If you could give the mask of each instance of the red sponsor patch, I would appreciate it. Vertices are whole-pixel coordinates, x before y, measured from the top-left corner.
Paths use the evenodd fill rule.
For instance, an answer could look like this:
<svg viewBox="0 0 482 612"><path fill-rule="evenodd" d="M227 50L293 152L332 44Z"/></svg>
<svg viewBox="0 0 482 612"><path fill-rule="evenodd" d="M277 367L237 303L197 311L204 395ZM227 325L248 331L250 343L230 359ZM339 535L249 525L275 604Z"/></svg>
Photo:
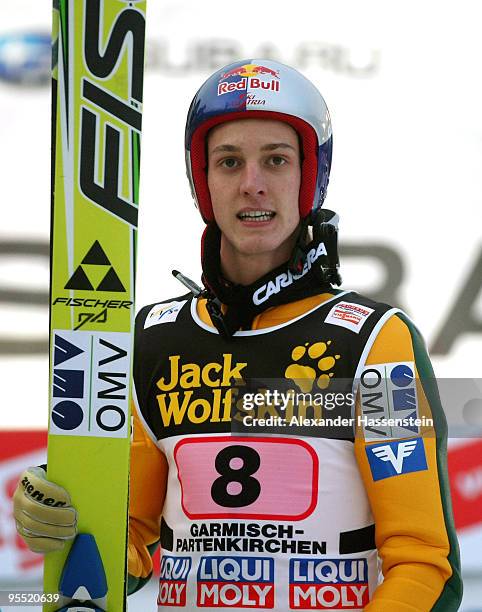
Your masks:
<svg viewBox="0 0 482 612"><path fill-rule="evenodd" d="M353 332L358 333L368 318L374 311L372 308L362 306L358 304L347 302L340 302L331 309L324 322L347 328Z"/></svg>

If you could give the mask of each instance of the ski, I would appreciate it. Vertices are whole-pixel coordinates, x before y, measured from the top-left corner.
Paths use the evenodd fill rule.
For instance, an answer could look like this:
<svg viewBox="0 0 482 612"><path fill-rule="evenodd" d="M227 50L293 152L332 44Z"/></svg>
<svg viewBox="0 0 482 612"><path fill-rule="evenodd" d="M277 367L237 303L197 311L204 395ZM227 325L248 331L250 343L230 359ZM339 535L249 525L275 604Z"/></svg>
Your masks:
<svg viewBox="0 0 482 612"><path fill-rule="evenodd" d="M145 0L53 0L51 264L50 295L50 349L48 478L68 489L79 516L79 534L73 544L60 552L45 555L44 592L61 594L60 603L44 605L44 610L126 610L126 566L129 460L131 427L130 408L136 251L145 36Z"/></svg>

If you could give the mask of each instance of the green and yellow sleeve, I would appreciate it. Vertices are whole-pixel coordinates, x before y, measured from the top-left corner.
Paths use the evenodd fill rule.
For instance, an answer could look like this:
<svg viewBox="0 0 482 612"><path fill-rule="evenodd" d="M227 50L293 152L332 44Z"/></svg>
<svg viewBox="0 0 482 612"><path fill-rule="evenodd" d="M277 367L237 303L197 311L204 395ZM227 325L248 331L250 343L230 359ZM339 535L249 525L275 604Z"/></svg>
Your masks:
<svg viewBox="0 0 482 612"><path fill-rule="evenodd" d="M374 480L366 450L371 443L365 440L359 429L355 441L355 454L370 502L376 525L376 543L382 563L383 583L379 585L370 604L365 608L366 612L449 612L458 610L462 594L459 552L453 521L446 463L447 427L432 368L422 339L417 329L403 314L396 314L385 323L371 349L367 359L367 365L414 361L417 380L417 391L419 415L433 420L433 426L423 427L421 433L427 465L426 469ZM360 413L359 397L356 410Z"/></svg>

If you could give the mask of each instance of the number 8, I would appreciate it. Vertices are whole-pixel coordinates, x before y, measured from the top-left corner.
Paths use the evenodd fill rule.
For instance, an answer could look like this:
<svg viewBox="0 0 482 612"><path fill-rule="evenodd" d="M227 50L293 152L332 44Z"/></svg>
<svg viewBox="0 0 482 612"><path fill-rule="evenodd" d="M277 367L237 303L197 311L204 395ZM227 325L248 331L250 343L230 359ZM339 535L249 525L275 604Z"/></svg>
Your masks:
<svg viewBox="0 0 482 612"><path fill-rule="evenodd" d="M212 498L218 505L231 508L247 506L255 502L258 498L261 492L260 482L251 476L260 468L260 455L252 448L239 445L233 445L225 448L220 451L216 457L215 462L215 467L217 471L221 476L214 481L211 488L211 494ZM238 482L242 487L240 492L235 494L228 493L228 485L232 482ZM233 469L230 465L231 460L235 458L242 459L243 463L241 467L237 469Z"/></svg>

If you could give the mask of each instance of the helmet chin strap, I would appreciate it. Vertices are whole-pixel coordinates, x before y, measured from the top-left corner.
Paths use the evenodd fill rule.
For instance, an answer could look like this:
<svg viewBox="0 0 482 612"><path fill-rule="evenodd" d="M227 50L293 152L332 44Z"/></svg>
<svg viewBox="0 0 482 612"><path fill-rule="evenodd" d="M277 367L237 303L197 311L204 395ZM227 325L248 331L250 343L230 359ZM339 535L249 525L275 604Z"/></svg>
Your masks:
<svg viewBox="0 0 482 612"><path fill-rule="evenodd" d="M297 275L303 268L309 248L307 244L308 242L308 232L310 224L309 215L300 221L297 231L297 235L294 247L288 265L290 272Z"/></svg>
<svg viewBox="0 0 482 612"><path fill-rule="evenodd" d="M294 274L299 274L303 269L307 261L307 257L314 245L324 242L327 254L320 261L320 265L315 267L316 274L321 283L327 283L338 286L340 285L342 281L339 271L338 240L338 225L339 217L337 213L327 209L318 208L300 222L297 238L289 264L289 270ZM310 225L313 229L313 238L311 242L307 240Z"/></svg>
<svg viewBox="0 0 482 612"><path fill-rule="evenodd" d="M222 303L209 289L200 287L200 286L177 270L171 270L174 277L187 287L196 298L206 298L206 308L214 325L222 337L229 340L232 336L232 332L228 328L222 312Z"/></svg>

